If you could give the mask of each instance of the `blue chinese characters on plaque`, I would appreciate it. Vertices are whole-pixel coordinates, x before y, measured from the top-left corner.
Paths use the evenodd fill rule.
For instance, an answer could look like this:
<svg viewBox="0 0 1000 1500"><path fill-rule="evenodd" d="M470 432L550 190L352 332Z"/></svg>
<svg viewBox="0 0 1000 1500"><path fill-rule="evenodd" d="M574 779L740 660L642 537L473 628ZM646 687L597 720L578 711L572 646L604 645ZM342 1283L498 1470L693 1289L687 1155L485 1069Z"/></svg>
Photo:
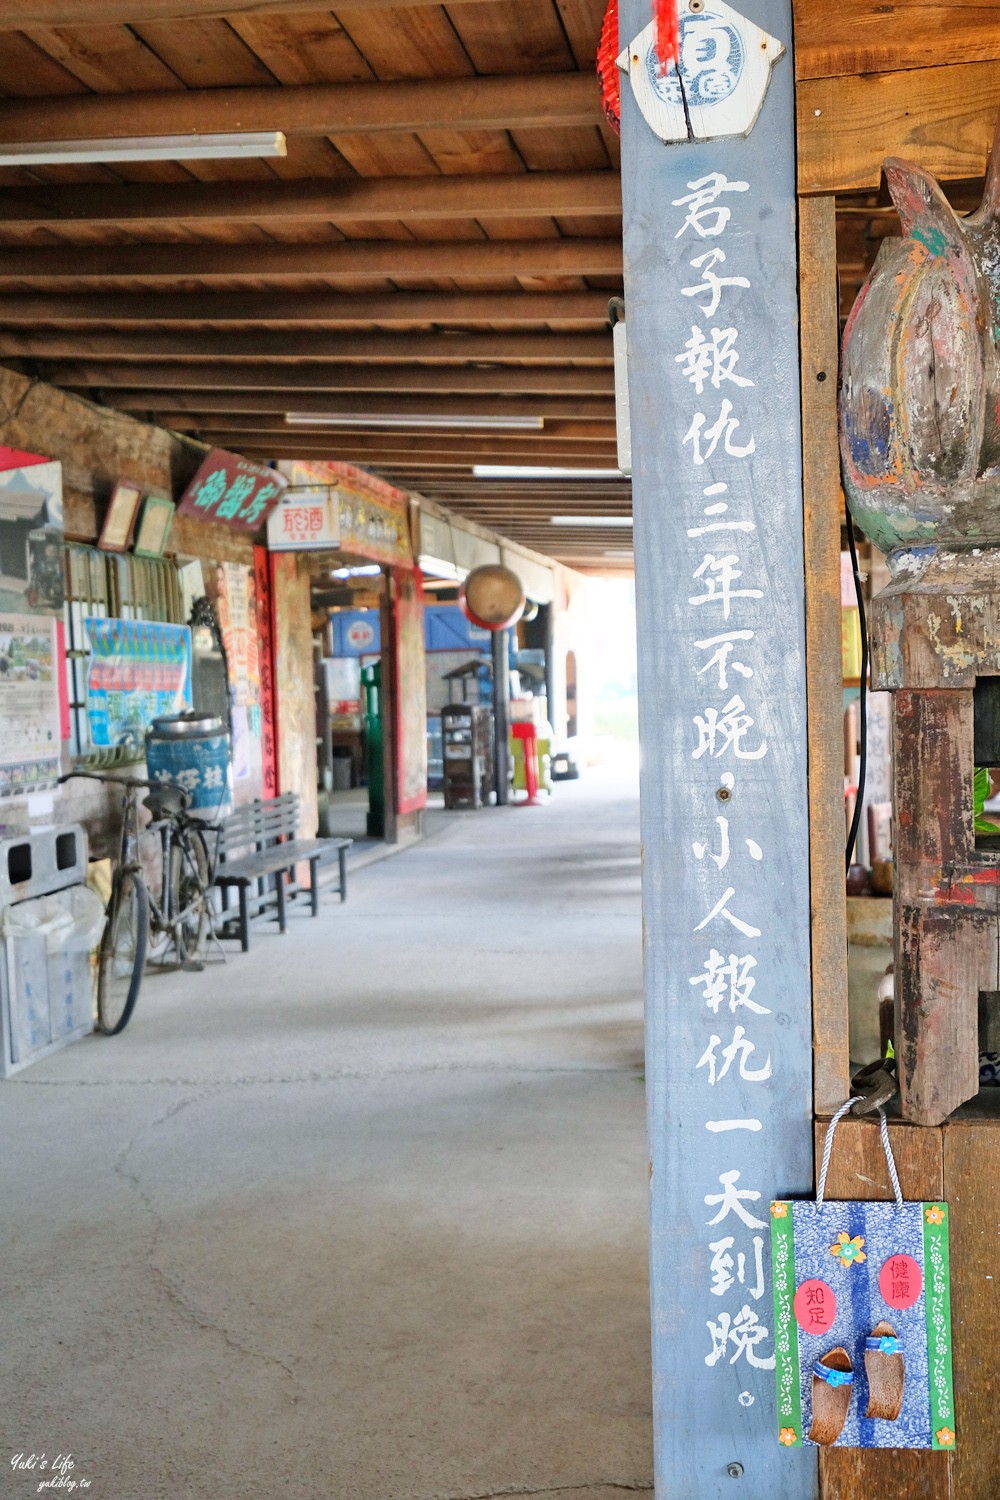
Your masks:
<svg viewBox="0 0 1000 1500"><path fill-rule="evenodd" d="M689 106L708 106L728 98L737 88L745 66L745 51L737 28L716 11L703 11L695 14L687 13L680 18L680 69L684 79L686 100ZM654 43L650 43L645 53L645 65L650 84L658 96L666 102L678 106L682 104L681 88L676 67L662 72Z"/></svg>

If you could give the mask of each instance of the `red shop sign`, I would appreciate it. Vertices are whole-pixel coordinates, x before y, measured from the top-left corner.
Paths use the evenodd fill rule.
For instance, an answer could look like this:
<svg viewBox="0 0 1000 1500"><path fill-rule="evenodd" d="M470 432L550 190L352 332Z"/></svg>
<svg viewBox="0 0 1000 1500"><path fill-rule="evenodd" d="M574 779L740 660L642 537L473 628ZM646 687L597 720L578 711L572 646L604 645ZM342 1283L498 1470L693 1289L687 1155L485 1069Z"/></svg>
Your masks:
<svg viewBox="0 0 1000 1500"><path fill-rule="evenodd" d="M185 490L178 506L178 513L217 523L248 534L256 534L280 500L288 480L277 471L221 449L212 449Z"/></svg>

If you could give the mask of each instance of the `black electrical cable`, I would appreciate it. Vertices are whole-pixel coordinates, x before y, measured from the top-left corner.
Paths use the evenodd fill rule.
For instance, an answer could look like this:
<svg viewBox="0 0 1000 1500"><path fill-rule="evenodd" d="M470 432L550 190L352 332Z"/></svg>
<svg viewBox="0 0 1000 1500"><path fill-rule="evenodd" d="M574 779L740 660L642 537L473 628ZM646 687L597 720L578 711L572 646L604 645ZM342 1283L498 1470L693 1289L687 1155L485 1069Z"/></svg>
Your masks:
<svg viewBox="0 0 1000 1500"><path fill-rule="evenodd" d="M859 721L860 763L855 807L845 853L845 871L850 869L856 845L863 807L867 764L867 682L869 649L866 613L851 511L845 499L848 541L854 577L855 589L860 620L861 654Z"/></svg>

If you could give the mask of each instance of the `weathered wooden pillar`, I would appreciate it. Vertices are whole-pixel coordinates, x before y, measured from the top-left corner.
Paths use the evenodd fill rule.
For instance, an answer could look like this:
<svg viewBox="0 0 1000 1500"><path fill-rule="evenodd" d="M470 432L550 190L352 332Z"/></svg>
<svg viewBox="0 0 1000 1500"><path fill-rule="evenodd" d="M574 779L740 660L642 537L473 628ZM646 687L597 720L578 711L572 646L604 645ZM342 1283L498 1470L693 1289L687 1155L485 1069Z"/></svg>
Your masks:
<svg viewBox="0 0 1000 1500"><path fill-rule="evenodd" d="M725 6L681 3L683 99L675 78L660 78L641 33L650 19L649 0L622 0L620 38L631 79L622 73L623 194L640 674L656 1484L659 1500L799 1500L815 1493L815 1453L779 1447L775 1419L768 1204L773 1196L806 1194L812 1187L810 944L803 598L804 589L791 18L788 0L758 0L751 25ZM646 111L682 140L665 145L640 109ZM764 94L758 117L747 107L748 87Z"/></svg>
<svg viewBox="0 0 1000 1500"><path fill-rule="evenodd" d="M941 553L923 559L922 575L904 568L873 606L873 684L892 692L895 897L896 1048L905 1117L919 1124L939 1124L979 1091L979 997L1000 989L1000 928L996 837L977 849L973 792L975 762L974 701L977 673L995 672L1000 611L1000 553L991 548ZM981 763L994 764L995 748Z"/></svg>
<svg viewBox="0 0 1000 1500"><path fill-rule="evenodd" d="M887 158L884 174L901 221L902 236L887 238L845 328L841 388L841 445L845 488L855 521L886 555L891 578L872 609L872 684L893 694L893 791L895 892L895 1037L904 1117L922 1125L939 1124L979 1090L979 1007L992 1008L1000 982L1000 868L996 832L974 827L974 768L995 766L1000 753L996 708L1000 673L1000 472L996 414L1000 380L1000 275L995 248L1000 206L1000 152L995 145L981 208L958 218L937 183L918 164Z"/></svg>

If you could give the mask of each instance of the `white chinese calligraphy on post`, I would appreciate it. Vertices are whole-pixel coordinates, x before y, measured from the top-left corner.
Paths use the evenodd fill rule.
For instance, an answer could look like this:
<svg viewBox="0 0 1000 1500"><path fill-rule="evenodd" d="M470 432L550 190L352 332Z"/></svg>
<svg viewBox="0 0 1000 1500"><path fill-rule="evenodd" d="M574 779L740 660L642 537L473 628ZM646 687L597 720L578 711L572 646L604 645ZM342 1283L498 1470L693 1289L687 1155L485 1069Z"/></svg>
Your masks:
<svg viewBox="0 0 1000 1500"><path fill-rule="evenodd" d="M672 205L680 211L676 237L699 245L687 259L692 275L679 290L694 316L689 335L672 357L684 426L682 444L694 472L726 466L730 476L702 485L702 514L685 529L690 541L713 547L694 556L687 608L699 627L691 632L693 671L703 708L692 717L691 760L706 767L712 792L725 806L737 796L736 763L759 763L768 755L768 742L760 727L761 701L753 624L746 613L766 597L753 517L732 512L731 481L758 450L752 415L745 403L757 389L740 344L739 298L752 291L750 278L720 244L751 187L714 170L690 182ZM693 931L713 940L688 982L708 1013L693 1075L711 1098L734 1088L767 1091L775 1066L770 1049L751 1029L773 1014L758 992L761 929L752 921L753 899L741 890L746 874L766 861L764 844L744 832L735 839L731 817L717 810L689 846L694 861L718 883ZM770 1331L750 1305L764 1295L763 1237L746 1232L765 1228L753 1209L763 1195L722 1157L717 1163L717 1190L704 1193L709 1228L732 1221L722 1236L706 1241L711 1294L721 1299L734 1292L738 1302L706 1319L708 1367L741 1362L761 1370L774 1368ZM705 1118L704 1127L721 1145L737 1133L763 1131L764 1117ZM750 951L728 950L737 933Z"/></svg>

